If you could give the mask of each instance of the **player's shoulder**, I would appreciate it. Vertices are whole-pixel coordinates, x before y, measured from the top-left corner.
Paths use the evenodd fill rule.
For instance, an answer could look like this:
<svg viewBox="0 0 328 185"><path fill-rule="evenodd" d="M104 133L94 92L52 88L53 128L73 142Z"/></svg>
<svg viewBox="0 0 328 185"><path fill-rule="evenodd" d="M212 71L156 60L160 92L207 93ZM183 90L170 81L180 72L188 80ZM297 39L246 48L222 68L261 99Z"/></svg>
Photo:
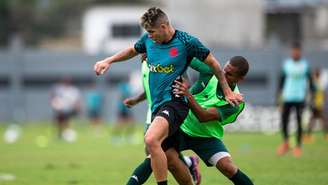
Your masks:
<svg viewBox="0 0 328 185"><path fill-rule="evenodd" d="M144 32L140 37L141 40L145 40L149 38L148 33L146 32Z"/></svg>
<svg viewBox="0 0 328 185"><path fill-rule="evenodd" d="M185 44L192 42L195 38L196 39L195 37L186 32L178 30L176 30L176 38L178 39Z"/></svg>

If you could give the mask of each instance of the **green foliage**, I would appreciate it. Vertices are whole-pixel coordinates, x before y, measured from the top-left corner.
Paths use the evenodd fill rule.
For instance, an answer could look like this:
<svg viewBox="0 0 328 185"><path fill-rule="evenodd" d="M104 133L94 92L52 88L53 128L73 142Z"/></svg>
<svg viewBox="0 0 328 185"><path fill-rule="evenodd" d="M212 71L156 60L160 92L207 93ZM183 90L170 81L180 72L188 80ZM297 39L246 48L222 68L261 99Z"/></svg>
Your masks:
<svg viewBox="0 0 328 185"><path fill-rule="evenodd" d="M124 184L132 171L137 164L143 160L144 156L143 144L133 145L124 144L120 145L113 145L110 141L109 132L110 128L106 128L100 136L95 136L94 132L86 125L77 127L78 133L78 142L69 144L56 139L55 129L51 127L49 123L41 126L29 125L22 127L23 133L21 140L14 144L5 144L1 139L0 144L0 177L2 173L9 173L15 175L16 179L12 181L0 181L0 184L7 185L20 185L24 184L43 185L65 185L69 184L88 185L113 185ZM322 135L316 134L316 143L304 145L304 152L302 158L294 158L290 153L283 157L276 157L275 150L281 139L279 135L268 136L268 135L257 134L227 133L224 141L227 147L230 151L236 164L259 185L307 185L311 184L320 185L325 185L328 181L327 171L328 161L328 152L327 143L322 139ZM231 182L213 168L208 168L203 163L201 167L203 184L210 185L231 185ZM36 143L38 136L44 136L49 139L47 147L38 147ZM142 139L142 127L140 126L138 131L139 139ZM5 128L3 125L0 129L0 136L4 133ZM147 185L154 184L153 176L147 183ZM170 175L170 184L177 184ZM184 154L192 154L189 151Z"/></svg>

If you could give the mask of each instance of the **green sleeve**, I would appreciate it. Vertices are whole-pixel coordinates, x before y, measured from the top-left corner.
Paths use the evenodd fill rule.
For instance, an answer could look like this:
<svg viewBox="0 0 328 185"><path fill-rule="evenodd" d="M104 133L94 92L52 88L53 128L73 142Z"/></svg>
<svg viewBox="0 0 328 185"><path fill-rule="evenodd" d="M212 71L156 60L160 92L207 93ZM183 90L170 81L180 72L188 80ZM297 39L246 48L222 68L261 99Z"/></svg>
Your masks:
<svg viewBox="0 0 328 185"><path fill-rule="evenodd" d="M193 58L190 64L190 67L195 70L199 72L201 74L199 75L206 74L213 74L212 70L211 69L208 65L201 61L196 58Z"/></svg>
<svg viewBox="0 0 328 185"><path fill-rule="evenodd" d="M193 59L190 64L190 67L199 72L199 76L198 80L194 83L190 89L191 94L196 94L202 91L206 86L212 77L213 75L213 73L209 66L204 63L196 58L193 58Z"/></svg>

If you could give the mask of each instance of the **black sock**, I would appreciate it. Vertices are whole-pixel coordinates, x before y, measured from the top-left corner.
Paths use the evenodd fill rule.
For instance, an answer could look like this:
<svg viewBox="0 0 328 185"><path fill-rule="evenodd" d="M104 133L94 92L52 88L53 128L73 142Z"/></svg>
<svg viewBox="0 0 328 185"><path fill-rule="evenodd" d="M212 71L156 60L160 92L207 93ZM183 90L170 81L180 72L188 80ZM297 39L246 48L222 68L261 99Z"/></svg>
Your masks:
<svg viewBox="0 0 328 185"><path fill-rule="evenodd" d="M145 183L150 176L152 172L150 158L146 158L134 171L126 185L140 185Z"/></svg>
<svg viewBox="0 0 328 185"><path fill-rule="evenodd" d="M230 179L234 184L235 185L254 185L253 182L249 179L250 178L238 169L237 173L232 177Z"/></svg>
<svg viewBox="0 0 328 185"><path fill-rule="evenodd" d="M167 180L164 181L158 182L157 181L157 185L167 185Z"/></svg>

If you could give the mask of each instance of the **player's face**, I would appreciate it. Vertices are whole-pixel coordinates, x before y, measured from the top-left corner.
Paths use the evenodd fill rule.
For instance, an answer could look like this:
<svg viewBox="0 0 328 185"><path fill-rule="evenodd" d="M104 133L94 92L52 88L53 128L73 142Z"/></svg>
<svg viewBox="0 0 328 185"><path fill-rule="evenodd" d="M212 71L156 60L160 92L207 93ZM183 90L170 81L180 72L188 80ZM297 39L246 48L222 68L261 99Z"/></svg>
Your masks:
<svg viewBox="0 0 328 185"><path fill-rule="evenodd" d="M301 57L301 49L297 48L292 48L291 51L291 57L296 61L298 61Z"/></svg>
<svg viewBox="0 0 328 185"><path fill-rule="evenodd" d="M149 38L150 38L157 43L162 43L165 39L165 35L166 31L165 33L166 28L165 25L161 24L163 25L161 25L157 27L153 27L145 30L148 32Z"/></svg>
<svg viewBox="0 0 328 185"><path fill-rule="evenodd" d="M237 68L230 64L230 62L227 62L223 69L223 70L225 74L226 79L229 85L230 84L235 84L242 80L243 78L239 76L237 72L238 70Z"/></svg>

